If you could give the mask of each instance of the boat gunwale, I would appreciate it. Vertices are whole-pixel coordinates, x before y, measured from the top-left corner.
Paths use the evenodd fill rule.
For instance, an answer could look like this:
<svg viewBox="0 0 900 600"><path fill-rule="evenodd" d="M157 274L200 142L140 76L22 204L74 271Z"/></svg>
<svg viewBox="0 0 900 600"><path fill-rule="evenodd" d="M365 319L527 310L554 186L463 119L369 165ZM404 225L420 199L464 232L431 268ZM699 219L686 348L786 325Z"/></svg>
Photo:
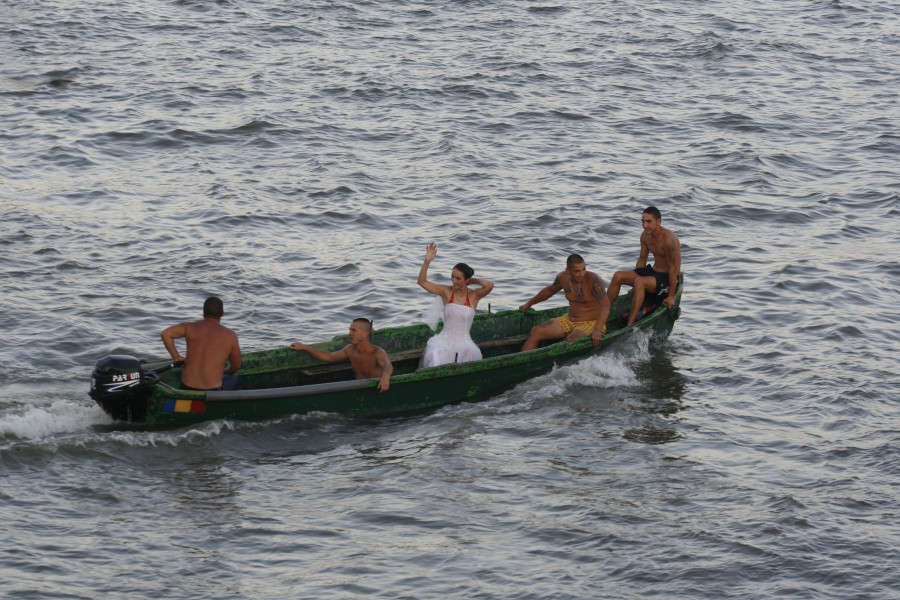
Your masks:
<svg viewBox="0 0 900 600"><path fill-rule="evenodd" d="M619 338L634 331L651 327L661 320L670 312L679 308L677 304L673 310L661 305L649 315L637 322L611 331L595 346L588 335L571 342L557 341L531 350L514 352L463 363L453 363L428 367L421 367L410 373L395 376L390 379L392 387L415 381L424 381L467 373L475 373L504 366L514 366L522 363L535 361L536 357L558 359L573 355L582 355L590 346L597 350L610 345ZM210 391L184 390L160 381L154 388L154 393L169 397L177 396L186 399L204 399L209 402L228 402L233 401L279 399L364 389L377 387L379 378L345 380L275 388L260 388L244 390L222 390ZM523 337L519 335L484 342L501 346L503 341ZM557 307L539 311L532 309L528 312L539 314L551 313L566 307ZM483 313L482 317L502 315L519 311L510 310L496 313ZM325 344L331 344L345 336L338 336ZM683 277L679 276L679 301ZM398 327L384 330L388 331L404 328ZM312 365L330 364L317 362ZM269 350L260 353L273 352Z"/></svg>

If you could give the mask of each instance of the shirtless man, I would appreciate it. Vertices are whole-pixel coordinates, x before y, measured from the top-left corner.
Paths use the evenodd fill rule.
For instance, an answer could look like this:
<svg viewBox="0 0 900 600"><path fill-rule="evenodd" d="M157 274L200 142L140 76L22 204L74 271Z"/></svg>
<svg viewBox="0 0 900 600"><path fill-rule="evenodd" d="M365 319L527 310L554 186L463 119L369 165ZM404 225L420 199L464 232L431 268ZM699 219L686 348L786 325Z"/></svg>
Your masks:
<svg viewBox="0 0 900 600"><path fill-rule="evenodd" d="M203 305L203 319L199 321L181 323L170 327L161 332L161 337L166 349L175 362L183 361L182 388L208 391L223 389L237 389L238 381L235 373L241 368L241 352L237 335L230 329L221 325L220 320L224 313L223 303L218 297L209 297ZM175 339L186 338L187 356L182 356L176 347ZM225 360L231 361L229 369L224 371Z"/></svg>
<svg viewBox="0 0 900 600"><path fill-rule="evenodd" d="M297 351L305 351L317 360L325 362L350 362L356 379L380 378L377 388L382 392L388 391L393 367L386 352L381 348L372 344L369 338L372 332L372 323L366 318L357 318L352 321L349 330L350 344L335 352L328 352L297 342L291 344L290 348Z"/></svg>
<svg viewBox="0 0 900 600"><path fill-rule="evenodd" d="M628 285L633 287L632 307L628 321L629 326L637 320L647 294L659 296L666 292L666 297L662 302L669 310L674 306L677 281L681 268L680 242L674 233L661 225L661 213L656 207L650 206L643 211L642 218L643 232L640 237L640 254L634 270L615 272L609 287L608 296L610 304L618 297L621 285ZM647 264L649 252L654 255L654 264L651 268Z"/></svg>
<svg viewBox="0 0 900 600"><path fill-rule="evenodd" d="M584 260L578 253L568 256L566 270L558 274L553 282L520 307L523 314L533 305L549 299L561 290L565 290L565 296L569 303L569 310L567 314L533 327L522 349L524 351L535 349L542 341L563 339L571 341L590 334L594 345L602 339L610 307L602 278L595 273L587 271Z"/></svg>

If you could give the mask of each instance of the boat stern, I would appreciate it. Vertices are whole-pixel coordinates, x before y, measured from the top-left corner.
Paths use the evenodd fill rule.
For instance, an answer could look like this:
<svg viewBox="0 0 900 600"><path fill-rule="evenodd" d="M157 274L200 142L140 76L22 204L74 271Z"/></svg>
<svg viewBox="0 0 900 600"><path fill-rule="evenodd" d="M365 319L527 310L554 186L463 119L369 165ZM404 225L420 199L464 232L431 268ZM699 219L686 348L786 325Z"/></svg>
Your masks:
<svg viewBox="0 0 900 600"><path fill-rule="evenodd" d="M114 419L131 422L141 422L146 418L148 400L156 380L147 376L139 359L126 355L110 355L99 360L92 373L89 395L100 405L102 409Z"/></svg>

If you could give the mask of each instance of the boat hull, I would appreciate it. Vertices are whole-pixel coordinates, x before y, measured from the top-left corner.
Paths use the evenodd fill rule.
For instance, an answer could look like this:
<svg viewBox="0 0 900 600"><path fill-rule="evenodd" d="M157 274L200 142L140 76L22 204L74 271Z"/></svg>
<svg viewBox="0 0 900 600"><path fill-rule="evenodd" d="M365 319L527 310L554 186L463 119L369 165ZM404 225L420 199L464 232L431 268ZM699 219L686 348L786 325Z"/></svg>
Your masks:
<svg viewBox="0 0 900 600"><path fill-rule="evenodd" d="M170 369L150 385L144 398L136 397L125 400L129 405L123 408L121 398L116 405L115 418L152 425L182 426L218 419L255 421L316 412L335 413L356 417L378 417L423 411L450 404L482 399L549 370L555 366L599 353L636 330L645 330L658 340L669 335L679 314L683 282L680 276L674 309L659 308L632 326L625 327L615 322L628 308L630 297L619 298L612 310L607 333L598 345L593 345L588 337L570 343L554 343L526 352L517 351L533 325L564 313L565 307L521 314L517 310L477 315L472 330L473 339L483 348L484 360L418 369L418 361L425 343L433 332L423 325L387 329L377 332L374 342L387 350L396 369L389 390L382 393L377 388L377 379L355 380L347 365L330 365L311 360L307 354L284 348L247 354L242 357L241 381L246 389L235 391L192 391L179 389L180 369ZM345 335L315 346L328 350L338 349L348 342Z"/></svg>

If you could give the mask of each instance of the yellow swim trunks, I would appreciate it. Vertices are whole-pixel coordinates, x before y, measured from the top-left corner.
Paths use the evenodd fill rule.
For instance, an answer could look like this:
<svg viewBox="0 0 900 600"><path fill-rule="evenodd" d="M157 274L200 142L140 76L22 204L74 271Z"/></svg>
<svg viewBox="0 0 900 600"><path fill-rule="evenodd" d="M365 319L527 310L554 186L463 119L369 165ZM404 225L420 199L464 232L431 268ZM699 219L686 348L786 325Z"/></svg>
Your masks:
<svg viewBox="0 0 900 600"><path fill-rule="evenodd" d="M573 331L578 330L582 332L586 335L591 335L597 322L596 320L588 321L575 322L571 320L568 314L552 319L556 323L560 324L564 331L567 335ZM605 335L606 332L606 326L604 325L602 330Z"/></svg>

